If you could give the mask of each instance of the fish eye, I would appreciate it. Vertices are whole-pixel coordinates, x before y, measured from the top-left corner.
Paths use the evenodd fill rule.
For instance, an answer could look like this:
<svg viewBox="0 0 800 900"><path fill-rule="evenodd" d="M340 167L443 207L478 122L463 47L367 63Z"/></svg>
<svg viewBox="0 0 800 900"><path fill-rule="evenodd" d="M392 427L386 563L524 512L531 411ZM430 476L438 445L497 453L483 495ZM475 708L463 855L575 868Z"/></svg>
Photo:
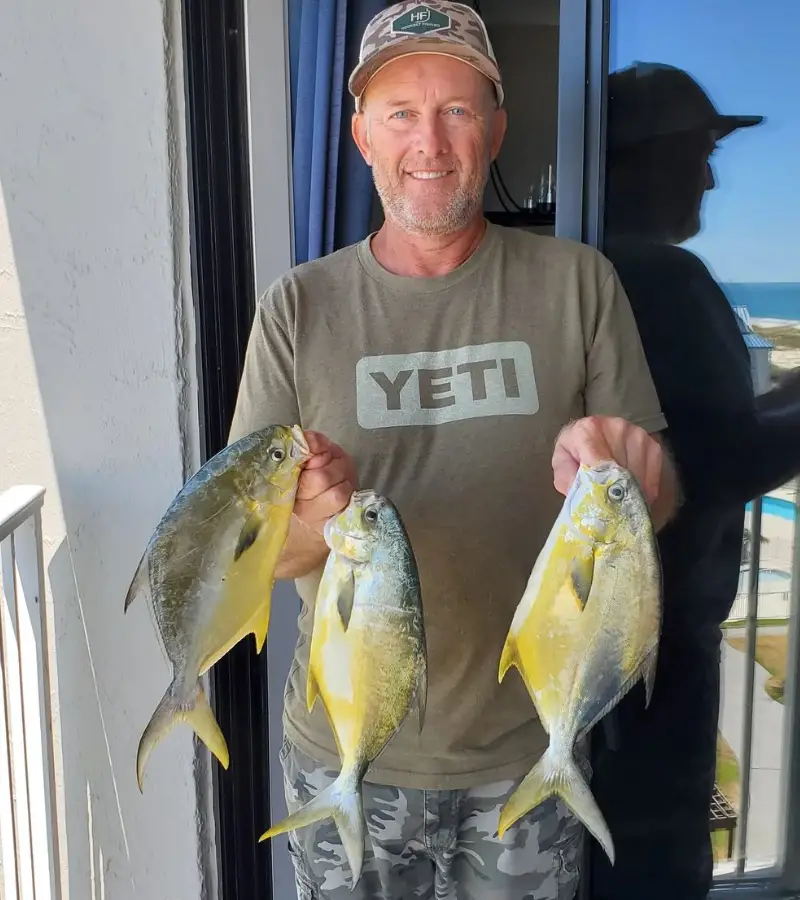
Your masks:
<svg viewBox="0 0 800 900"><path fill-rule="evenodd" d="M286 455L284 449L280 447L273 447L270 451L270 456L272 460L279 463L283 461Z"/></svg>
<svg viewBox="0 0 800 900"><path fill-rule="evenodd" d="M378 516L378 510L374 507L368 507L364 513L364 517L368 522L373 523L377 522Z"/></svg>
<svg viewBox="0 0 800 900"><path fill-rule="evenodd" d="M608 494L609 498L613 501L619 502L624 498L625 494L625 490L621 485L617 484L612 484L608 490Z"/></svg>

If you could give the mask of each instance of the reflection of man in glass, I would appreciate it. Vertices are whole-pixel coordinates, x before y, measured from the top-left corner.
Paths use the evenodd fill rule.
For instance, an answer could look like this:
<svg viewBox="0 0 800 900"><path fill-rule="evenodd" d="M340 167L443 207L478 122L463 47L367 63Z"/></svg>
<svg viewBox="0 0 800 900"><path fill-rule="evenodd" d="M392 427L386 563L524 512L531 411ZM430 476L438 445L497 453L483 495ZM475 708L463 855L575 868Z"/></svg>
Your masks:
<svg viewBox="0 0 800 900"><path fill-rule="evenodd" d="M617 707L615 747L611 748L602 729L595 729L593 789L614 836L618 860L613 868L595 845L592 849L592 899L599 900L698 900L707 896L713 874L708 812L714 783L720 691L721 624L730 612L739 580L745 501L783 484L800 471L800 380L793 376L777 389L757 398L752 383L749 356L730 303L700 258L677 245L698 233L701 226L701 204L715 183L709 160L717 142L740 128L760 124L761 117L721 116L700 86L685 71L662 65L640 64L612 74L609 80L605 252L617 269L632 305L653 377L669 425L668 438L683 478L686 498L680 513L659 537L664 572L665 612L655 691L649 711L644 709L643 692L638 688Z"/></svg>

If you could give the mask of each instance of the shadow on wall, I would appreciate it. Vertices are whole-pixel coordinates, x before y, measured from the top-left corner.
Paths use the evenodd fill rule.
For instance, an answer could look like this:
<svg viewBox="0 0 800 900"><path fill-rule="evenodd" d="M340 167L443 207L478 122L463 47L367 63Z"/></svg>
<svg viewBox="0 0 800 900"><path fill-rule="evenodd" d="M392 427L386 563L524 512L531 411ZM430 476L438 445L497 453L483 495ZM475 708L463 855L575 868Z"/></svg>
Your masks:
<svg viewBox="0 0 800 900"><path fill-rule="evenodd" d="M32 0L16 5L0 29L0 101L4 125L0 151L0 411L0 489L22 481L45 483L44 529L46 566L54 610L67 845L70 898L173 900L200 897L193 742L187 729L176 729L152 757L141 796L135 782L135 754L139 736L168 683L169 673L143 597L123 616L125 593L150 532L183 481L194 391L181 306L182 285L176 278L171 191L178 191L168 111L170 89L165 77L165 9L155 0L116 0L98 5L90 0L66 0L58 5Z"/></svg>

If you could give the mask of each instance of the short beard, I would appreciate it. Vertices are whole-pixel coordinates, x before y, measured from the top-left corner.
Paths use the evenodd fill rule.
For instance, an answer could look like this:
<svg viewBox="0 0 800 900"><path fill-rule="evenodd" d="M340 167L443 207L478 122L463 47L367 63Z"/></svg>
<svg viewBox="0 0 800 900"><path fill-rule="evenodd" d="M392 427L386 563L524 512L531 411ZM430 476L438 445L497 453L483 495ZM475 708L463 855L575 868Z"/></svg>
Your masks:
<svg viewBox="0 0 800 900"><path fill-rule="evenodd" d="M408 197L386 178L376 177L376 168L373 164L373 181L382 204L384 214L397 227L403 231L421 236L438 236L453 233L466 227L482 206L484 189L487 176L482 179L476 179L469 185L458 185L445 208L426 212L418 211Z"/></svg>

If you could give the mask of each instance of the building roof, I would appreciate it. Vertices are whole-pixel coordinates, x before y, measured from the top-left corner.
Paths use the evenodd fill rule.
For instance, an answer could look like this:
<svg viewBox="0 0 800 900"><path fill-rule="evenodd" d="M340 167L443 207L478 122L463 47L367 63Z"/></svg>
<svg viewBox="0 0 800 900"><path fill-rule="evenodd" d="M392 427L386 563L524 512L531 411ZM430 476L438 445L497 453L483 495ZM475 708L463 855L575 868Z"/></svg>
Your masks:
<svg viewBox="0 0 800 900"><path fill-rule="evenodd" d="M740 305L732 307L745 343L748 348L770 350L774 348L774 343L753 331L751 324L750 314L747 306Z"/></svg>
<svg viewBox="0 0 800 900"><path fill-rule="evenodd" d="M746 345L749 348L774 349L774 344L770 341L755 333L752 332L743 334L743 338Z"/></svg>

